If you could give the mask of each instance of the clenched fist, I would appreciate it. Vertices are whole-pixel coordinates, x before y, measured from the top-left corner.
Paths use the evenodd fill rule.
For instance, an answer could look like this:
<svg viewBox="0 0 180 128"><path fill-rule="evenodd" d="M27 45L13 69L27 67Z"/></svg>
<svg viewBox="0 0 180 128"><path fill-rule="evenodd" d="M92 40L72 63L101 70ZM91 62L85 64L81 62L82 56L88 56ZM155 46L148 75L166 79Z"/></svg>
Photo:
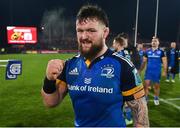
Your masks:
<svg viewBox="0 0 180 128"><path fill-rule="evenodd" d="M56 80L58 76L59 76L63 69L65 63L64 60L56 59L52 60L51 59L48 63L46 70L46 75L47 79L52 80Z"/></svg>

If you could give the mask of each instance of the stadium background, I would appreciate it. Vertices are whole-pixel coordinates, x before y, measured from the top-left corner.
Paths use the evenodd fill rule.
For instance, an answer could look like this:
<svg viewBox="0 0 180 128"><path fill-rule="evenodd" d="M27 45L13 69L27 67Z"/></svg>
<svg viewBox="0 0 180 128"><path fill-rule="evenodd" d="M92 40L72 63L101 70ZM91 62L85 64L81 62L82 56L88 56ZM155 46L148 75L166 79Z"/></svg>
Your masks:
<svg viewBox="0 0 180 128"><path fill-rule="evenodd" d="M0 23L0 60L15 59L22 60L23 65L22 74L15 80L5 80L5 68L0 68L0 126L44 126L73 126L73 120L74 118L73 111L69 96L68 95L59 107L51 109L45 108L42 102L40 93L47 63L51 59L57 58L66 60L76 54L78 49L76 40L75 27L75 17L73 17L81 5L91 1L87 1L74 3L75 9L68 2L62 1L59 3L54 1L50 2L44 1L40 1L35 4L37 6L43 2L52 6L47 8L43 5L44 11L39 7L42 13L37 13L37 7L33 9L29 7L29 10L25 8L26 15L23 15L22 11L23 6L26 5L25 7L36 1L26 2L22 0L15 2L12 0L7 1L3 0L0 3L2 20ZM179 118L180 110L180 80L178 76L176 76L176 83L165 83L165 78L162 78L161 83L161 96L160 106L154 106L153 102L148 103L150 120L150 125L158 127L163 126L173 127L180 126ZM122 0L119 2L114 0L112 7L108 7L112 3L96 1L92 3L96 3L106 9L110 16L111 31L106 43L110 47L113 39L118 33L123 32L128 33L129 37L129 46L132 46L134 42L134 23L135 7L136 1L127 0L126 2ZM160 7L160 14L166 13L166 19L161 18L159 22L158 36L161 42L161 47L168 48L171 41L175 41L179 44L180 29L179 16L180 13L179 8L180 2L177 0L173 2L165 0L161 0L162 3ZM7 44L6 26L10 25L21 26L33 26L37 27L38 40L36 44ZM138 36L138 43L144 43L147 49L150 45L152 35L153 37L154 21L154 15L150 15L145 18L142 13L140 17ZM154 13L155 7L149 7L156 2L156 0L152 0L152 2L147 2L148 5L140 1L143 6L139 9L144 10L145 8L150 9L146 14ZM119 16L121 20L116 19L118 13L113 17L110 12L113 7L114 7L116 11L120 8L117 4L121 4L123 9L119 11L125 12ZM30 12L38 15L34 17L27 17ZM174 12L168 13L166 9L170 6L172 11ZM68 8L72 8L73 13L67 12ZM126 24L129 28L123 28ZM161 24L165 22L169 22L164 25ZM150 23L145 24L149 19ZM28 11L32 9L35 12ZM175 20L175 22L170 22L171 20ZM133 11L132 15L128 14ZM150 96L150 100L154 99ZM38 19L38 22L33 20ZM146 19L145 22L141 19ZM114 26L119 29L114 29ZM9 11L5 10L6 7ZM129 19L126 15L130 17ZM117 22L113 21L117 20ZM146 27L143 26L150 26Z"/></svg>

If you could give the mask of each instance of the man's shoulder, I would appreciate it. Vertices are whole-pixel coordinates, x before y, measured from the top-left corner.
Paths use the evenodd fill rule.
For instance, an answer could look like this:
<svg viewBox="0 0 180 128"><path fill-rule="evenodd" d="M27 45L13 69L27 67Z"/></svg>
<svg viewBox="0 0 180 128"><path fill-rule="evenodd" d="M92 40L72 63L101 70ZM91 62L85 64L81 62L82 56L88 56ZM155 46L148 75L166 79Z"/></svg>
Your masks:
<svg viewBox="0 0 180 128"><path fill-rule="evenodd" d="M72 63L80 59L81 57L81 55L79 54L77 54L72 57L66 60L67 63Z"/></svg>
<svg viewBox="0 0 180 128"><path fill-rule="evenodd" d="M145 51L145 52L152 51L152 48L147 48Z"/></svg>
<svg viewBox="0 0 180 128"><path fill-rule="evenodd" d="M159 51L163 52L166 51L162 48L158 48Z"/></svg>
<svg viewBox="0 0 180 128"><path fill-rule="evenodd" d="M127 58L121 55L116 52L112 53L111 57L118 61L122 64L128 65L127 64L131 66L132 67L133 67L133 63Z"/></svg>

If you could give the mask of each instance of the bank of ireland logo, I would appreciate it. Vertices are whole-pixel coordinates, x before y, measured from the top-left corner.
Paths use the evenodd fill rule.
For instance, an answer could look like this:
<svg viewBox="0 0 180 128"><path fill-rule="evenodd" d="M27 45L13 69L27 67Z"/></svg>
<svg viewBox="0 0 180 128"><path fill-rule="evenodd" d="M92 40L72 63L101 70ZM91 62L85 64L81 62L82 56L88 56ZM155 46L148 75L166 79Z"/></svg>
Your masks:
<svg viewBox="0 0 180 128"><path fill-rule="evenodd" d="M84 81L85 84L91 84L91 82L92 78L85 78Z"/></svg>
<svg viewBox="0 0 180 128"><path fill-rule="evenodd" d="M17 75L21 75L22 71L22 62L18 60L11 60L10 62L9 60L6 70L6 79L16 79L17 77Z"/></svg>
<svg viewBox="0 0 180 128"><path fill-rule="evenodd" d="M107 78L110 78L114 77L114 70L113 66L105 65L107 66L102 67L101 70L102 68L101 72L101 76L103 76Z"/></svg>

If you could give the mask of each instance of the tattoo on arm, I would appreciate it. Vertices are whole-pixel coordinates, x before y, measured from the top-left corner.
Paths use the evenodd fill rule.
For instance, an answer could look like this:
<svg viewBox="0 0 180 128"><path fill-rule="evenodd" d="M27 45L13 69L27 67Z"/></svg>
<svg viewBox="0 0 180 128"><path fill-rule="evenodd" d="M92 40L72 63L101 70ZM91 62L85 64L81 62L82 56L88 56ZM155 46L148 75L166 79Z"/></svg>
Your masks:
<svg viewBox="0 0 180 128"><path fill-rule="evenodd" d="M145 98L146 97L142 97L142 98L130 101L126 101L127 105L132 109L134 124L134 126L139 127L137 126L144 127L149 127L149 123L148 112L147 104Z"/></svg>

